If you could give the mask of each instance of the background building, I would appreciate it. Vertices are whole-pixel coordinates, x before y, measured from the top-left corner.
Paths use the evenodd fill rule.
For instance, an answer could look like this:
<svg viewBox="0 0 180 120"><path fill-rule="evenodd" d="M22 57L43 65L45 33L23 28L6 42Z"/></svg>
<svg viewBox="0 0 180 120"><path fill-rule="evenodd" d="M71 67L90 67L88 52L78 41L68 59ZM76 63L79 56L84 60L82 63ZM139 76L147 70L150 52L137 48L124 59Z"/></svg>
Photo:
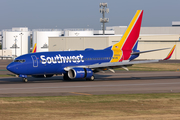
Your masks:
<svg viewBox="0 0 180 120"><path fill-rule="evenodd" d="M114 30L105 30L104 33L106 35L114 35L115 34ZM94 35L103 35L103 31L101 30L95 30L94 33Z"/></svg>
<svg viewBox="0 0 180 120"><path fill-rule="evenodd" d="M172 26L180 26L180 21L172 21Z"/></svg>
<svg viewBox="0 0 180 120"><path fill-rule="evenodd" d="M64 36L93 36L93 29L88 29L78 28L80 29L77 28L75 29L65 29L64 32Z"/></svg>
<svg viewBox="0 0 180 120"><path fill-rule="evenodd" d="M102 49L103 49L112 45L116 43L121 39L122 35L107 35L103 36L99 35L100 36L86 36L66 37L49 37L49 51L59 51L78 50L84 50L85 48ZM142 34L139 36L139 40L138 49L142 51L155 49L166 48L170 48L174 46L172 45L176 45L176 48L173 55L171 59L180 59L180 54L178 54L178 51L180 51L180 40L179 42L180 35L178 34L160 34L152 34ZM148 53L141 54L138 58L139 59L162 59L166 57L170 50L170 49L167 50L159 51Z"/></svg>
<svg viewBox="0 0 180 120"><path fill-rule="evenodd" d="M2 49L5 50L11 50L12 52L12 56L18 56L29 53L30 49L30 33L32 32L28 31L28 28L24 27L20 27L22 28L12 28L12 30L3 30L2 33L3 37L2 44L3 42L2 47Z"/></svg>
<svg viewBox="0 0 180 120"><path fill-rule="evenodd" d="M102 49L103 49L109 46L113 43L115 43L122 37L120 36L85 36L77 37L79 36L73 37L67 37L63 36L65 37L49 37L49 51L60 51L77 50L84 50L85 48Z"/></svg>
<svg viewBox="0 0 180 120"><path fill-rule="evenodd" d="M172 35L176 34L180 34L180 27L141 27L140 34L143 35L158 35L156 34L163 35L161 34L166 35L174 34ZM124 34L125 30L126 30L127 26L113 26L111 27L106 27L107 30L114 30L115 34L116 35L120 35Z"/></svg>
<svg viewBox="0 0 180 120"><path fill-rule="evenodd" d="M35 43L37 43L37 47L36 51L38 52L51 51L60 51L79 50L83 50L87 48L99 49L103 49L112 45L118 42L119 42L127 27L128 26L112 26L110 27L106 27L105 35L101 35L103 30L83 29L78 28L72 29L66 29L63 31L59 29L43 29L33 30L32 32L27 29L29 28L20 27L22 28L12 28L12 30L4 30L2 31L3 45L3 51L7 51L10 50L10 52L6 52L8 56L12 55L13 56L17 56L28 53L30 52L31 42L30 44L30 39L32 39L32 45L33 47ZM139 38L139 40L138 49L142 51L162 48L171 47L175 44L177 45L174 53L172 57L172 59L180 59L180 54L178 54L180 50L180 27L177 26L173 27L175 26L171 27L141 27L141 32ZM158 51L154 52L141 54L138 58L139 59L161 59L165 57L168 53L170 49L168 50Z"/></svg>
<svg viewBox="0 0 180 120"><path fill-rule="evenodd" d="M48 47L49 45L48 41L48 37L58 37L62 35L62 30L58 29L36 29L38 30L33 30L33 47L36 42L37 44L36 52L43 52L48 51Z"/></svg>
<svg viewBox="0 0 180 120"><path fill-rule="evenodd" d="M12 50L0 50L0 59L8 59L6 58L12 59L13 58L12 55ZM3 56L3 57L2 58L2 56Z"/></svg>
<svg viewBox="0 0 180 120"><path fill-rule="evenodd" d="M2 43L2 33L0 31L0 46Z"/></svg>

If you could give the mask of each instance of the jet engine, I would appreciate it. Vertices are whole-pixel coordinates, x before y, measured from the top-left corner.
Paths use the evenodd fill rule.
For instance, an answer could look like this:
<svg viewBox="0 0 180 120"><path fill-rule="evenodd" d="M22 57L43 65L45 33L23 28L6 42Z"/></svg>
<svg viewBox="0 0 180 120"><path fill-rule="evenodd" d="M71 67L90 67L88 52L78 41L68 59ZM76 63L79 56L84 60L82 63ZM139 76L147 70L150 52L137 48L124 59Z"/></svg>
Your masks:
<svg viewBox="0 0 180 120"><path fill-rule="evenodd" d="M90 79L93 75L93 73L91 69L87 68L72 68L74 69L70 69L68 72L68 77L71 79L79 78L83 78Z"/></svg>

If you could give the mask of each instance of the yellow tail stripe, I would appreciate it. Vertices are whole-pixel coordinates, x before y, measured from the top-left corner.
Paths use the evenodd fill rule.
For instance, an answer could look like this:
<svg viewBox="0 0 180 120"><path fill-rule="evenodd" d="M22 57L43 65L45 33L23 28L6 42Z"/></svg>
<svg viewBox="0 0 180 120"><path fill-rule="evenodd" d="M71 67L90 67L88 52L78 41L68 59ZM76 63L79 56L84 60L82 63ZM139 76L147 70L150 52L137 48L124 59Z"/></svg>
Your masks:
<svg viewBox="0 0 180 120"><path fill-rule="evenodd" d="M112 49L117 49L115 46L118 46L119 49L121 49L128 36L132 29L137 20L137 19L139 16L142 10L137 10L136 14L135 15L127 29L120 41L120 42L115 44L115 45L114 44Z"/></svg>

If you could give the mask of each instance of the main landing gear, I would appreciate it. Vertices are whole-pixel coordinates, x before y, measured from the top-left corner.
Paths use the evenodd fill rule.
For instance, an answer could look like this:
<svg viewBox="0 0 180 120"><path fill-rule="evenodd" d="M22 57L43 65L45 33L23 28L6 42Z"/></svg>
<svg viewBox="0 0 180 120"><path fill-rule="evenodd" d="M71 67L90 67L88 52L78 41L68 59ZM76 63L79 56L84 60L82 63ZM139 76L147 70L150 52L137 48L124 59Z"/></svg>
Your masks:
<svg viewBox="0 0 180 120"><path fill-rule="evenodd" d="M63 80L71 80L66 72L63 76Z"/></svg>
<svg viewBox="0 0 180 120"><path fill-rule="evenodd" d="M93 74L90 78L86 78L87 81L94 81L95 78Z"/></svg>
<svg viewBox="0 0 180 120"><path fill-rule="evenodd" d="M71 80L71 77L70 79L67 73L66 72L63 76L63 80ZM95 78L93 74L90 78L86 78L87 81L94 81Z"/></svg>
<svg viewBox="0 0 180 120"><path fill-rule="evenodd" d="M26 78L22 78L23 80L23 82L27 83L28 81L28 79Z"/></svg>

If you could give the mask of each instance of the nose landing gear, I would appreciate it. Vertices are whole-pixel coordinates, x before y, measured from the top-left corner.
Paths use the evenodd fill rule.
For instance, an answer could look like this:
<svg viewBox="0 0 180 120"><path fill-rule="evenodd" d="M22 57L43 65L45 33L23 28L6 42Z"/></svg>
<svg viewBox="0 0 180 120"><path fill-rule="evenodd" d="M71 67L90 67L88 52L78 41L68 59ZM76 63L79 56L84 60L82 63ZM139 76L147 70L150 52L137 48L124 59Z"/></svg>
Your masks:
<svg viewBox="0 0 180 120"><path fill-rule="evenodd" d="M19 78L20 76L23 80L23 82L27 83L28 82L27 75L19 75Z"/></svg>

